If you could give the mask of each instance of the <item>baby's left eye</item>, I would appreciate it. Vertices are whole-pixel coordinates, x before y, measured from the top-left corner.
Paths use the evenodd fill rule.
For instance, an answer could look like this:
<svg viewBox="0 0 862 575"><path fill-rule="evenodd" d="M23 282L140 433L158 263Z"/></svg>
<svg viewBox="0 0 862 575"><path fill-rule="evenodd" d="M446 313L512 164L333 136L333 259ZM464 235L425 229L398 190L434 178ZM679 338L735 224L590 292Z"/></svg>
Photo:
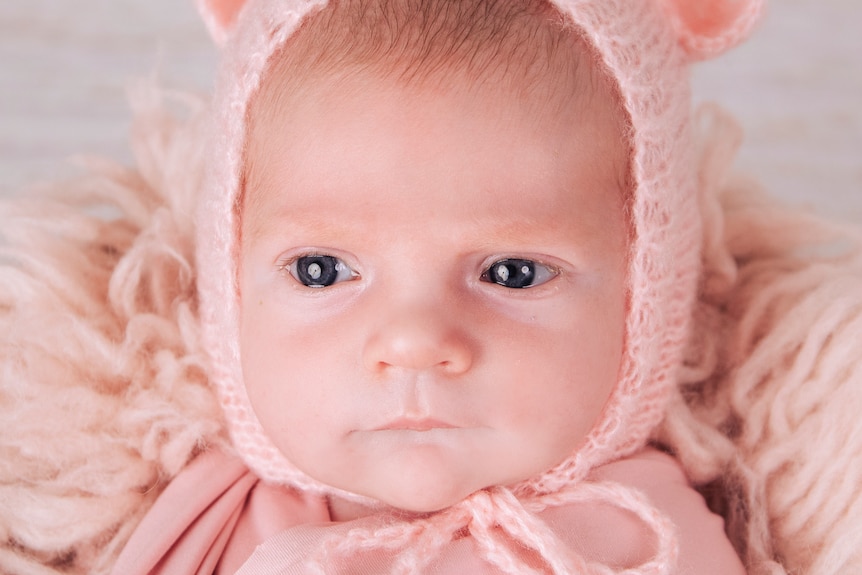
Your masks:
<svg viewBox="0 0 862 575"><path fill-rule="evenodd" d="M515 289L532 287L546 283L557 276L558 272L542 264L531 260L510 258L496 261L489 266L482 274L480 280Z"/></svg>
<svg viewBox="0 0 862 575"><path fill-rule="evenodd" d="M359 275L337 257L326 255L306 255L298 258L288 265L287 269L292 276L304 286L312 288L324 288L340 282L356 279Z"/></svg>

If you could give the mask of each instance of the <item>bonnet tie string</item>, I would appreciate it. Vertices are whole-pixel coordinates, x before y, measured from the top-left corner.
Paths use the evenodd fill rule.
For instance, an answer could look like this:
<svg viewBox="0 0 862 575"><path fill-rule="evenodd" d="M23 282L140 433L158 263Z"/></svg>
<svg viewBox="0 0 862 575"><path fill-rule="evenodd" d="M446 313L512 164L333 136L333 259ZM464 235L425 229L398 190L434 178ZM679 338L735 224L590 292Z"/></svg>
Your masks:
<svg viewBox="0 0 862 575"><path fill-rule="evenodd" d="M518 498L507 488L497 487L479 491L452 507L429 515L411 519L394 518L383 524L357 527L343 534L324 539L309 561L312 572L321 575L339 573L331 567L334 560L345 559L358 552L384 551L394 556L391 573L401 575L421 573L450 542L466 537L472 537L482 558L505 573L516 575L663 575L671 573L678 551L673 525L638 490L617 483L604 482L581 482L557 492ZM656 536L656 550L652 557L637 567L617 570L605 565L587 561L569 548L537 514L548 508L577 503L603 503L634 514ZM545 565L536 565L536 561L528 562L531 555Z"/></svg>

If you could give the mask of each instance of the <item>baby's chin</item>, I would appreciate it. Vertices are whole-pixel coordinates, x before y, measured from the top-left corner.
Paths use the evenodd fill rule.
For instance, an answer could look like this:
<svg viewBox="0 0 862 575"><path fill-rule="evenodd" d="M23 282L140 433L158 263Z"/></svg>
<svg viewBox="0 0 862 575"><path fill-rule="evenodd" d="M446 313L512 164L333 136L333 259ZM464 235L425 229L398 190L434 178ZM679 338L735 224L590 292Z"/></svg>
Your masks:
<svg viewBox="0 0 862 575"><path fill-rule="evenodd" d="M383 512L387 512L400 515L425 515L446 509L461 502L477 490L466 489L448 489L438 485L437 489L399 489L390 490L384 493L360 494L366 501L353 501L334 495L329 497L329 506L332 519L336 521L347 521Z"/></svg>

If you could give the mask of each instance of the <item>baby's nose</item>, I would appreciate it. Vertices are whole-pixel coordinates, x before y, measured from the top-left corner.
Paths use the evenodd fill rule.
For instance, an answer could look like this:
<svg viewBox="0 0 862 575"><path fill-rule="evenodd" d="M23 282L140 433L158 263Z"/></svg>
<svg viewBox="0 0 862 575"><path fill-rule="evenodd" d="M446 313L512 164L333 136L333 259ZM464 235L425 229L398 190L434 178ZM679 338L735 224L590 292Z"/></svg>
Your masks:
<svg viewBox="0 0 862 575"><path fill-rule="evenodd" d="M473 351L469 339L457 324L456 319L445 312L429 309L403 309L391 311L369 336L364 349L363 365L376 374L390 368L404 368L414 370L436 369L447 375L458 375L470 369L473 361Z"/></svg>

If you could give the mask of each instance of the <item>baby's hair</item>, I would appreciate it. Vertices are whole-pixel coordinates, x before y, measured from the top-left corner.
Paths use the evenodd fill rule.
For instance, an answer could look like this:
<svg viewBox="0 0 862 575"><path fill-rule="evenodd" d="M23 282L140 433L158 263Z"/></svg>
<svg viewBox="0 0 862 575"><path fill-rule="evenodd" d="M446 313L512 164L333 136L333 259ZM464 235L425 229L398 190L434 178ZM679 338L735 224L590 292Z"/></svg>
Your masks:
<svg viewBox="0 0 862 575"><path fill-rule="evenodd" d="M318 77L360 70L409 83L432 79L439 80L453 70L465 71L471 79L528 80L546 72L557 78L565 78L577 72L577 60L565 57L567 51L560 48L572 37L571 28L557 11L545 0L351 0L332 0L325 9L309 17L276 57L269 78L282 78L294 85L311 76Z"/></svg>

